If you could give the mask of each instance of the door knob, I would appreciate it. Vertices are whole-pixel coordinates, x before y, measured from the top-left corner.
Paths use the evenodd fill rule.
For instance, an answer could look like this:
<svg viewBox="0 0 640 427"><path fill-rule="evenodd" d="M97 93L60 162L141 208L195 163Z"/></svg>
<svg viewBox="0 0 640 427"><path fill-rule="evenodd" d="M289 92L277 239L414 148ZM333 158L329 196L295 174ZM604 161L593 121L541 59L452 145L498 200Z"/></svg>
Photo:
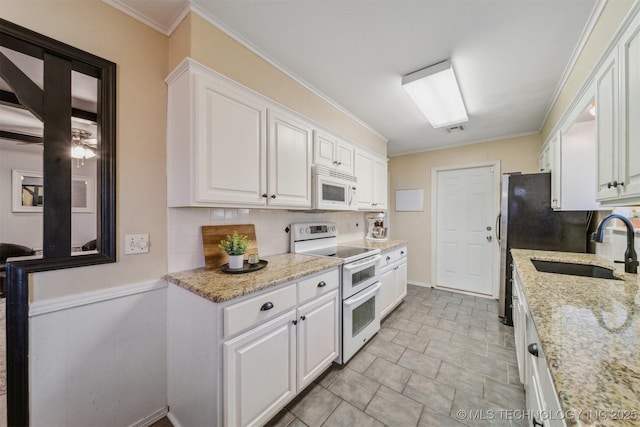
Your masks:
<svg viewBox="0 0 640 427"><path fill-rule="evenodd" d="M491 226L487 226L486 229L487 231L491 231L492 229L492 227Z"/></svg>
<svg viewBox="0 0 640 427"><path fill-rule="evenodd" d="M492 240L492 236L486 236L487 241L491 242Z"/></svg>

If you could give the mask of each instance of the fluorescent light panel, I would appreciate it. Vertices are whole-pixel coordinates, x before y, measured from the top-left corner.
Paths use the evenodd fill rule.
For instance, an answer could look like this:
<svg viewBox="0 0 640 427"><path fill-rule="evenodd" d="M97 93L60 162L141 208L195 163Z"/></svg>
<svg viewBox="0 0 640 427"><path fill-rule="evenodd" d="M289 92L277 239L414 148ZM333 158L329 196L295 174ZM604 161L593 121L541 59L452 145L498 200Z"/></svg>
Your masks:
<svg viewBox="0 0 640 427"><path fill-rule="evenodd" d="M468 121L468 117L457 81L450 60L442 62L407 75L402 78L402 84L404 88L430 123L435 128L443 127Z"/></svg>

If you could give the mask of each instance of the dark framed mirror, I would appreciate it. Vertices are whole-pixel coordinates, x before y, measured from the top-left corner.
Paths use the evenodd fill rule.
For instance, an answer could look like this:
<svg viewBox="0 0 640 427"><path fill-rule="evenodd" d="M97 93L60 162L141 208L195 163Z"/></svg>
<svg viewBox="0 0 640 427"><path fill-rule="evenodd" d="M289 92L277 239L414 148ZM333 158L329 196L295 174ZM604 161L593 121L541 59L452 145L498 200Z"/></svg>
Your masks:
<svg viewBox="0 0 640 427"><path fill-rule="evenodd" d="M7 21L0 19L0 108L5 113L0 124L0 144L16 144L22 158L26 152L36 160L23 167L17 164L0 169L4 181L14 180L10 186L4 186L2 208L10 211L22 221L31 221L29 227L41 230L41 247L33 249L38 244L21 245L18 236L0 228L0 246L4 271L0 272L6 289L7 367L7 411L8 425L29 425L29 351L28 344L29 274L38 272L116 262L115 192L116 176L116 64ZM22 253L9 251L17 248L25 248Z"/></svg>

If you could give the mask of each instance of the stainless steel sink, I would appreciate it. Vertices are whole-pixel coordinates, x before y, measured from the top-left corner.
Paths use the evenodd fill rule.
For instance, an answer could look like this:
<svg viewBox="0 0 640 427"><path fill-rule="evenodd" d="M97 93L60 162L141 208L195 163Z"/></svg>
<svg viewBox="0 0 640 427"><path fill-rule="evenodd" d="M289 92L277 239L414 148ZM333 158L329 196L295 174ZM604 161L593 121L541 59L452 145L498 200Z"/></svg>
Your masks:
<svg viewBox="0 0 640 427"><path fill-rule="evenodd" d="M537 260L531 260L537 271L552 273L597 278L617 280L623 280L613 275L613 270L598 266L592 265L571 263Z"/></svg>

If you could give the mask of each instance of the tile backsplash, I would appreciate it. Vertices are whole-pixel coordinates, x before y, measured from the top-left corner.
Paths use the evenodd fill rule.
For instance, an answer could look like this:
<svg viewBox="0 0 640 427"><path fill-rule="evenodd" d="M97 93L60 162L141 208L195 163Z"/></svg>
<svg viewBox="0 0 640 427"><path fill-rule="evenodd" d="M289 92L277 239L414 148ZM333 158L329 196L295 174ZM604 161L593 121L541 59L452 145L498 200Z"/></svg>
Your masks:
<svg viewBox="0 0 640 427"><path fill-rule="evenodd" d="M366 228L365 213L359 212L340 212L312 213L296 211L255 209L217 208L168 208L168 273L196 268L205 266L204 259L201 226L212 225L255 224L259 255L266 256L290 251L290 235L285 230L291 223L320 221L335 222L338 227L338 240L342 242L364 239Z"/></svg>

